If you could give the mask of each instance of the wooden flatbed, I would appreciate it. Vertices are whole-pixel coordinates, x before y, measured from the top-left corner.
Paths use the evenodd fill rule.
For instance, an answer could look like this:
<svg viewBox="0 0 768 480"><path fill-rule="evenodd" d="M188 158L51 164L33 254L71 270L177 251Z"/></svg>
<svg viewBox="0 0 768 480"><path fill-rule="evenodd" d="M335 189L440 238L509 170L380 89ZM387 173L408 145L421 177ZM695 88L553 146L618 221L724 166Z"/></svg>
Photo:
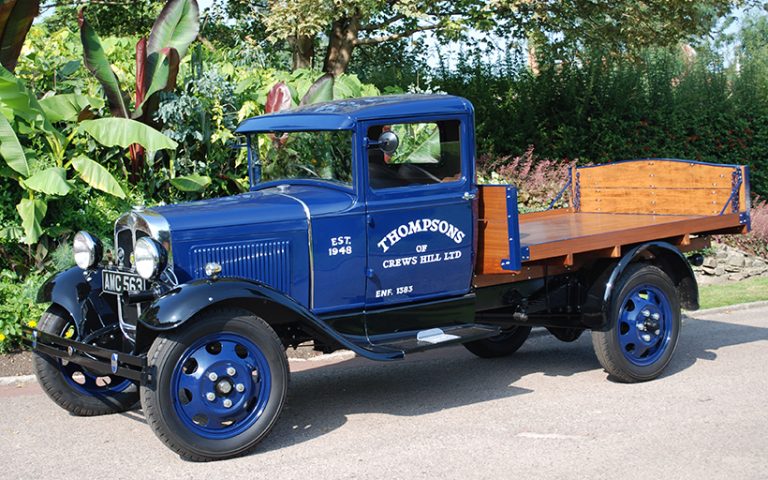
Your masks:
<svg viewBox="0 0 768 480"><path fill-rule="evenodd" d="M748 170L741 166L705 164L678 160L637 160L592 167L573 168L567 187L571 207L517 215L516 192L514 187L503 185L480 186L478 258L475 285L483 286L536 277L577 268L583 263L602 257L619 258L627 247L644 242L661 240L674 244L683 252L706 247L709 234L742 232L748 229L749 192L748 187Z"/></svg>

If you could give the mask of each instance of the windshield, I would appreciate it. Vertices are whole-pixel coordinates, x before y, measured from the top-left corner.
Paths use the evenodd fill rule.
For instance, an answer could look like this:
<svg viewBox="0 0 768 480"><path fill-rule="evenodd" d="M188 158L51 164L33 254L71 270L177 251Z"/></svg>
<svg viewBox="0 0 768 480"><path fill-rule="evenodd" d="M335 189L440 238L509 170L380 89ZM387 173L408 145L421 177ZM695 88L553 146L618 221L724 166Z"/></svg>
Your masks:
<svg viewBox="0 0 768 480"><path fill-rule="evenodd" d="M352 185L352 132L345 130L328 131L262 133L254 135L258 142L258 155L261 165L261 182L289 179L319 179L348 185Z"/></svg>

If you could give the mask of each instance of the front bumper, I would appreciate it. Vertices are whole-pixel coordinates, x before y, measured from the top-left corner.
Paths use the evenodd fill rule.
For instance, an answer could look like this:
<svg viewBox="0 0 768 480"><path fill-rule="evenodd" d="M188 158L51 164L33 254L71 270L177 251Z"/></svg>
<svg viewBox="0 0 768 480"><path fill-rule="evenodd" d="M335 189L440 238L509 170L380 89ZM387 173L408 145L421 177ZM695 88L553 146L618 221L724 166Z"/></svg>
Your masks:
<svg viewBox="0 0 768 480"><path fill-rule="evenodd" d="M144 384L146 380L147 368L146 355L133 355L67 339L63 337L50 334L36 329L24 328L24 341L36 352L55 358L68 361L86 368L96 375L112 375L129 379Z"/></svg>

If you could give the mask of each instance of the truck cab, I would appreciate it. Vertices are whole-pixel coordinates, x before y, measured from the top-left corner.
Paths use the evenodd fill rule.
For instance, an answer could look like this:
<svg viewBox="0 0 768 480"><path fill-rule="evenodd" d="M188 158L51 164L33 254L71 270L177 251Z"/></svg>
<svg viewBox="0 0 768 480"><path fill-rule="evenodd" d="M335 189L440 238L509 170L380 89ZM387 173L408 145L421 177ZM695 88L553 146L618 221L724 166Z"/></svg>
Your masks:
<svg viewBox="0 0 768 480"><path fill-rule="evenodd" d="M381 307L467 294L471 286L474 228L472 201L476 196L473 111L470 103L457 97L439 96L395 96L337 102L332 105L309 106L282 114L254 118L241 124L237 132L248 135L252 145L256 137L278 153L294 140L293 134L308 135L336 131L335 142L351 142L350 149L330 151L340 156L322 165L299 170L298 178L254 182L253 192L274 192L294 198L304 206L312 231L310 263L305 267L312 274L306 306L316 314ZM260 164L259 149L252 149L251 164ZM340 277L345 279L344 288L323 288L336 283ZM329 167L352 173L343 178ZM258 166L250 169L257 176L264 170ZM383 147L386 138L391 142L388 154Z"/></svg>

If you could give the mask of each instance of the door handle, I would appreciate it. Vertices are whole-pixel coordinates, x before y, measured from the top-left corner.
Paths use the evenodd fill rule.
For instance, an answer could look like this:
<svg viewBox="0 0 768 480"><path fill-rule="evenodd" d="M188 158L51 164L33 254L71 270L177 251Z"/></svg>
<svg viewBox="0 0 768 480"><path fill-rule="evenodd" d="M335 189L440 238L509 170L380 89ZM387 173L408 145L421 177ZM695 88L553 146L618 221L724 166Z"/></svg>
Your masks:
<svg viewBox="0 0 768 480"><path fill-rule="evenodd" d="M464 192L463 196L461 197L465 200L473 200L477 198L477 194L476 193L468 192Z"/></svg>

